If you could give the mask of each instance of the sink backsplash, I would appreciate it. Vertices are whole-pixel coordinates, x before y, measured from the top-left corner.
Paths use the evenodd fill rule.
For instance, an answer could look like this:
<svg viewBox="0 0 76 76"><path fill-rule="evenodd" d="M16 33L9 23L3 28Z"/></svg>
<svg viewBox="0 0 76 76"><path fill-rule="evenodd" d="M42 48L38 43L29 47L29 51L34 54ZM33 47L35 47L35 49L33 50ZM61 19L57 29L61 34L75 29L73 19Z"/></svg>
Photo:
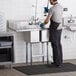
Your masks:
<svg viewBox="0 0 76 76"><path fill-rule="evenodd" d="M37 29L35 28L40 28L39 25L29 25L28 21L22 20L9 20L8 23L8 27L15 30L19 30L28 29L33 29L31 28L35 29L33 28Z"/></svg>

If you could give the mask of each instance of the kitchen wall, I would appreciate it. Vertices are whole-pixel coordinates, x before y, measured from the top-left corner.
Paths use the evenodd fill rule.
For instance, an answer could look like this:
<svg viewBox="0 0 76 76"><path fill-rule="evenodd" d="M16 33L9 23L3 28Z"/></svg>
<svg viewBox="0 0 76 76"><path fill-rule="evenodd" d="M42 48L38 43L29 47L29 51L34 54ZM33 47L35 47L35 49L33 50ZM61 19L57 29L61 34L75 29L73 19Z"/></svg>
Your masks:
<svg viewBox="0 0 76 76"><path fill-rule="evenodd" d="M64 12L64 16L70 16L72 14L74 16L76 16L76 7L75 9L76 4L76 0L57 0L60 2L58 3L62 3L61 4L64 8L68 8L68 11L66 12Z"/></svg>
<svg viewBox="0 0 76 76"><path fill-rule="evenodd" d="M21 20L27 19L31 17L31 16L35 16L35 12L36 0L0 0L0 12L3 12L5 15L6 19ZM25 44L22 37L22 34L14 34L16 35L15 38L15 45L16 43L15 50L15 63L26 62L26 53L24 53L25 51ZM74 7L76 2L75 0L69 0L71 1L67 0L59 0L59 4L60 2L64 8L68 8L68 11L63 13L65 14L62 16L70 16L71 13L73 16L76 16L76 11L75 10L76 8ZM42 18L44 18L43 9L44 11L43 7L47 5L47 0L37 0L38 4L37 5L37 17ZM36 48L39 47L38 44L35 46L33 47L35 47L34 50L36 50L40 51L41 50ZM39 53L35 51L34 53L36 54ZM23 49L21 52L22 47ZM70 55L69 57L71 57ZM24 60L23 58L24 56Z"/></svg>
<svg viewBox="0 0 76 76"><path fill-rule="evenodd" d="M35 12L36 0L0 0L0 12L4 12L6 17L6 19L25 19L30 17L31 16L35 15ZM68 8L68 11L66 12L64 12L64 16L70 16L71 13L73 15L76 16L76 12L75 9L76 11L75 5L76 1L74 0L69 0L71 1L67 0L59 0L59 3L61 3L63 7ZM38 2L37 6L38 10L37 8L37 16L41 18L43 17L43 7L47 5L47 0L37 0L37 4Z"/></svg>
<svg viewBox="0 0 76 76"><path fill-rule="evenodd" d="M34 16L35 14L35 12L36 0L0 0L0 11L5 13L7 19L25 19L31 17L29 16ZM38 10L37 8L37 15L38 17L42 17L43 16L42 12L43 14L43 7L46 3L46 0L37 0L37 4L38 2L37 6Z"/></svg>

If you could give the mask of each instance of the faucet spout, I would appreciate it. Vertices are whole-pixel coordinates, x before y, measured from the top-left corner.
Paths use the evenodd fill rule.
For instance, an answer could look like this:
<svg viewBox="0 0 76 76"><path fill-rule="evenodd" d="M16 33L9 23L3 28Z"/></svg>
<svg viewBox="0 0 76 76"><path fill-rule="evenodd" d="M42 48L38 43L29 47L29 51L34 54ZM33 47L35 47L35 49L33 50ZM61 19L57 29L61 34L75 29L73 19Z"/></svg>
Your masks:
<svg viewBox="0 0 76 76"><path fill-rule="evenodd" d="M35 24L36 24L37 12L37 0L36 1L35 12Z"/></svg>
<svg viewBox="0 0 76 76"><path fill-rule="evenodd" d="M72 15L70 16L70 20L68 20L68 23L74 23L74 21Z"/></svg>

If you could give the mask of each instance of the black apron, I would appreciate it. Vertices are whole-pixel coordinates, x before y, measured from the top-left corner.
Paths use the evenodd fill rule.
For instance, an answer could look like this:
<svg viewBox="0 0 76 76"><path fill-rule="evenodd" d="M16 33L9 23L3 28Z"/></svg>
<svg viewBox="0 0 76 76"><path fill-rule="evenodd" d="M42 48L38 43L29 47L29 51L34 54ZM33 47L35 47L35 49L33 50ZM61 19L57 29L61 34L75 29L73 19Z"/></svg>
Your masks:
<svg viewBox="0 0 76 76"><path fill-rule="evenodd" d="M62 29L57 30L58 27L60 23L54 22L52 19L51 22L49 29L49 40L51 43L51 44L53 51L53 60L56 65L60 65L61 64L63 59L62 52L61 39L61 35Z"/></svg>
<svg viewBox="0 0 76 76"><path fill-rule="evenodd" d="M54 22L53 20L49 21L51 22L49 28L49 41L51 42L55 42L56 36L57 33L58 35L58 32L62 31L60 30L62 29L58 30L57 29L60 23Z"/></svg>
<svg viewBox="0 0 76 76"><path fill-rule="evenodd" d="M58 27L60 23L58 23L52 20L50 20L51 22L49 28L55 30L57 30L57 26Z"/></svg>

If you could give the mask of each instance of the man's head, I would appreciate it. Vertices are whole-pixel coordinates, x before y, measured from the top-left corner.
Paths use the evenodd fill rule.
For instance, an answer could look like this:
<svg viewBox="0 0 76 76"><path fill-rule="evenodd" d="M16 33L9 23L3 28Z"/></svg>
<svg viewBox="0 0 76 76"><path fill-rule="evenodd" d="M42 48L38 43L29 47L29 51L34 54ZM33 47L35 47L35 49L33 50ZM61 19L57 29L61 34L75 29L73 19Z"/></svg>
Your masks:
<svg viewBox="0 0 76 76"><path fill-rule="evenodd" d="M57 0L50 0L51 5L55 5L53 4L57 3Z"/></svg>

